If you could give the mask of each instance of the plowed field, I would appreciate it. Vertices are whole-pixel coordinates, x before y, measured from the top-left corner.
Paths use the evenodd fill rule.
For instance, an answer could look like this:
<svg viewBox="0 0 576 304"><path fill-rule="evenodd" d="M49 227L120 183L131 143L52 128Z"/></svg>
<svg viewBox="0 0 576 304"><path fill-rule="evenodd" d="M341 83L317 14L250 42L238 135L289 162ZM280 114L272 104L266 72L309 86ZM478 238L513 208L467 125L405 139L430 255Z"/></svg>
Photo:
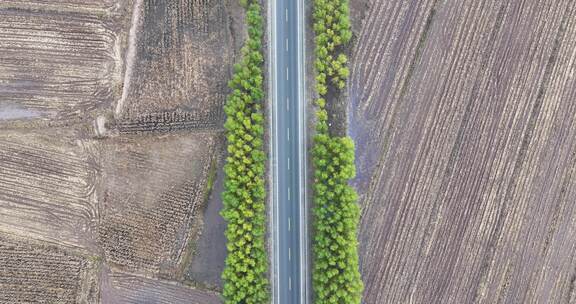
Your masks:
<svg viewBox="0 0 576 304"><path fill-rule="evenodd" d="M121 27L125 20L120 16L125 9L111 1L83 1L71 0L49 1L35 0L33 1L1 1L0 6L0 97L0 119L51 117L77 118L88 115L96 109L111 105L115 95L114 86L120 75Z"/></svg>
<svg viewBox="0 0 576 304"><path fill-rule="evenodd" d="M350 131L357 143L359 177L355 182L362 195L363 214L360 235L361 260L366 303L567 303L575 301L576 245L576 81L576 4L572 1L500 1L434 0L388 1L371 1L359 30L353 56L350 90ZM352 7L364 7L357 0Z"/></svg>
<svg viewBox="0 0 576 304"><path fill-rule="evenodd" d="M94 228L98 212L94 191L97 166L88 145L79 145L74 142L74 134L70 132L61 132L57 138L52 134L2 131L0 135L0 218L0 229L24 236L30 235L47 241L81 247L89 247L92 243L90 235Z"/></svg>

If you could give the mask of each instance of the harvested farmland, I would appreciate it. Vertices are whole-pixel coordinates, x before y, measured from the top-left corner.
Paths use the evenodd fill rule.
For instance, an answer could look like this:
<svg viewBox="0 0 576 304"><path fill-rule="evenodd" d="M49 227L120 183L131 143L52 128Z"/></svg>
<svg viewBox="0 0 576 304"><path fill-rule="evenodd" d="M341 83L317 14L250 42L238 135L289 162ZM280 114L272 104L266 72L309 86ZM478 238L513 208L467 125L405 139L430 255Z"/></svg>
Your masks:
<svg viewBox="0 0 576 304"><path fill-rule="evenodd" d="M198 210L204 202L205 182L211 162L214 146L214 138L210 133L178 136L171 135L159 137L154 136L135 139L131 138L110 139L103 142L102 151L102 191L99 195L103 199L102 203L101 226L99 230L99 240L104 251L106 260L123 269L138 272L169 277L176 276L181 258L189 240L195 237L190 231L193 226Z"/></svg>
<svg viewBox="0 0 576 304"><path fill-rule="evenodd" d="M576 174L576 84L573 79L576 66L576 4L572 1L377 1L371 2L355 45L349 93L351 133L358 143L359 188L363 207L360 236L361 269L365 286L364 303L571 303L575 301L576 253Z"/></svg>
<svg viewBox="0 0 576 304"><path fill-rule="evenodd" d="M210 0L206 1L188 0L169 1L165 0L144 1L140 9L142 22L135 47L135 60L126 85L124 95L117 106L116 113L122 120L119 126L120 132L129 133L148 131L167 131L198 128L203 129L221 128L223 121L223 106L225 98L227 80L232 64L231 60L234 49L224 0Z"/></svg>
<svg viewBox="0 0 576 304"><path fill-rule="evenodd" d="M36 1L2 1L0 6L0 92L2 99L0 106L0 119L13 119L43 117L78 118L87 116L95 110L110 105L115 95L114 90L115 83L120 77L117 55L120 51L121 42L117 32L122 28L123 20L120 16L124 9L122 5L115 4L110 1L86 1L64 0L56 2Z"/></svg>
<svg viewBox="0 0 576 304"><path fill-rule="evenodd" d="M97 290L96 281L91 279L96 266L87 259L77 254L44 244L32 242L0 233L0 303L95 303Z"/></svg>
<svg viewBox="0 0 576 304"><path fill-rule="evenodd" d="M201 304L217 304L222 303L218 295L212 292L202 291L170 282L154 280L125 273L104 271L102 297L103 303L114 303L137 304L145 303L166 304L180 303Z"/></svg>
<svg viewBox="0 0 576 304"><path fill-rule="evenodd" d="M240 23L243 13L238 3L221 0L90 0L0 0L0 192L0 249L4 233L18 239L7 250L28 246L43 251L30 263L24 250L18 249L7 263L6 274L0 272L0 282L8 281L9 276L26 274L31 284L0 284L0 302L35 303L141 303L150 299L159 303L219 303L220 280L212 280L224 266L225 250L224 224L218 213L222 205L219 195L210 200L208 194L221 163L215 160L223 155L223 106L232 65L245 31ZM190 269L200 270L200 276L192 278ZM198 269L191 266L205 261L210 261ZM109 273L113 273L113 285L108 285Z"/></svg>
<svg viewBox="0 0 576 304"><path fill-rule="evenodd" d="M70 246L87 247L91 242L91 233L95 225L94 221L98 214L94 193L96 169L88 144L75 141L73 132L60 131L59 132L33 133L13 131L3 131L0 135L0 218L0 230L57 243L64 243Z"/></svg>

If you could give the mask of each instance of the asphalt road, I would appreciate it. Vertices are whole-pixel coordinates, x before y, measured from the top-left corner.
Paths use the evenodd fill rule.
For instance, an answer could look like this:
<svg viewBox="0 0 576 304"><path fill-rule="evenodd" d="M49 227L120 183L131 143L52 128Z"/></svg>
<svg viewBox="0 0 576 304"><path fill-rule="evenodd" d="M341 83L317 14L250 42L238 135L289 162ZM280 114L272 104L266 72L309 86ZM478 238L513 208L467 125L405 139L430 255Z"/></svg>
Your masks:
<svg viewBox="0 0 576 304"><path fill-rule="evenodd" d="M269 30L270 46L270 73L272 98L271 117L271 135L272 209L272 238L273 250L272 265L273 287L273 303L282 304L307 303L308 278L307 219L305 175L306 171L305 126L304 72L303 39L304 32L303 23L303 0L270 0L269 15L270 24Z"/></svg>

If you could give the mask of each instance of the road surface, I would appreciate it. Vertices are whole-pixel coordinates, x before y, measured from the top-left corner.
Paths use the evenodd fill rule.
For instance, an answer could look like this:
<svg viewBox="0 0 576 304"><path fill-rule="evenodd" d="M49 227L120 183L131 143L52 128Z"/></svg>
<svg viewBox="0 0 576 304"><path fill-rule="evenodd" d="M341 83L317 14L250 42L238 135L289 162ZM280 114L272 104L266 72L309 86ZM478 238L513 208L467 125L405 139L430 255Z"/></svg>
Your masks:
<svg viewBox="0 0 576 304"><path fill-rule="evenodd" d="M280 304L308 303L308 263L307 212L305 195L306 191L306 156L304 78L303 71L304 55L304 0L270 0L268 16L269 23L270 59L271 116L271 158L272 212L271 231L273 252L272 261L273 303Z"/></svg>

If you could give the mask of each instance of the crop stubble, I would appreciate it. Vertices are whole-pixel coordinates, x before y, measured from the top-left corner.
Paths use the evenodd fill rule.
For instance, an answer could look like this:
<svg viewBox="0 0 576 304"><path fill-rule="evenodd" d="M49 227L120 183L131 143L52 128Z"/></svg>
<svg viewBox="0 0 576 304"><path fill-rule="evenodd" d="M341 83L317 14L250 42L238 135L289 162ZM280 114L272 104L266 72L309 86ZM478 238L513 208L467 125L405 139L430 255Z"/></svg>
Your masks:
<svg viewBox="0 0 576 304"><path fill-rule="evenodd" d="M95 266L93 262L80 255L52 246L42 244L0 233L0 303L85 303L94 301L98 288L94 279L95 273Z"/></svg>
<svg viewBox="0 0 576 304"><path fill-rule="evenodd" d="M123 121L118 125L122 133L132 133L150 130L167 131L195 128L211 129L220 128L223 122L223 104L233 51L224 0L181 0L177 1L149 0L142 7L142 23L136 54L137 58L127 98L119 113Z"/></svg>
<svg viewBox="0 0 576 304"><path fill-rule="evenodd" d="M238 26L228 24L238 8L220 0L144 0L140 20L135 21L136 57L128 97L118 113L115 109L125 84L126 54L133 1L115 0L81 1L77 0L41 0L19 1L8 0L0 2L0 60L0 255L11 254L11 258L0 264L0 271L21 274L19 283L36 287L16 287L6 279L0 286L0 303L3 295L13 302L40 302L45 298L48 302L85 303L122 299L134 303L153 295L160 303L219 303L218 294L174 283L183 281L203 225L201 214L206 197L208 172L221 148L222 110L228 77L235 51L233 30ZM5 245L4 234L17 240L18 245ZM212 242L225 241L222 234L210 237ZM34 261L28 262L24 251L34 252ZM55 290L46 281L60 284L61 289ZM210 263L218 266L224 260L212 259ZM38 270L29 269L27 265L37 265ZM113 277L112 284L107 283L107 275ZM20 255L22 263L15 262Z"/></svg>
<svg viewBox="0 0 576 304"><path fill-rule="evenodd" d="M208 134L203 137L195 136L174 136L115 140L107 145L103 156L102 219L99 238L107 260L126 270L156 274L161 273L172 278L188 241L187 232L190 228L200 205L203 204L205 188L202 183L206 179L214 147L214 138Z"/></svg>
<svg viewBox="0 0 576 304"><path fill-rule="evenodd" d="M360 240L366 303L488 303L511 302L565 303L573 301L576 262L574 254L576 183L575 103L576 85L574 81L576 39L575 4L570 1L374 1L363 23L355 50L350 92L351 108L351 133L357 139L360 175L356 182L362 194L363 214Z"/></svg>

